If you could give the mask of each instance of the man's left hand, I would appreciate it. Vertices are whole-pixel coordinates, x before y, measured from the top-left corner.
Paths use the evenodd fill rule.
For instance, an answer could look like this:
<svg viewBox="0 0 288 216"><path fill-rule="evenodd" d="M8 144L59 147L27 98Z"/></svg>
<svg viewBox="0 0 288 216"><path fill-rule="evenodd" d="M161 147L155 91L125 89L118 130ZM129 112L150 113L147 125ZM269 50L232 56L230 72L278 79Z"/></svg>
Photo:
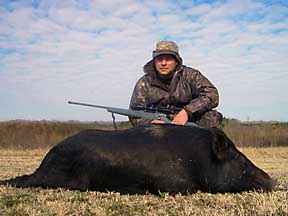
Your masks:
<svg viewBox="0 0 288 216"><path fill-rule="evenodd" d="M172 122L174 124L181 125L185 125L187 123L188 119L188 113L183 109L178 113L177 113Z"/></svg>

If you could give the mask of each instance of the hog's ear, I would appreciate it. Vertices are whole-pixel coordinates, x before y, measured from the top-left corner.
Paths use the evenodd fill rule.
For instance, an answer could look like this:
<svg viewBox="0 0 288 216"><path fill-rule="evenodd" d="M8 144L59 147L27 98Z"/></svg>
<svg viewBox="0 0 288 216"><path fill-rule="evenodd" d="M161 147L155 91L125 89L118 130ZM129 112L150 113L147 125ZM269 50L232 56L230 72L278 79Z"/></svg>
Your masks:
<svg viewBox="0 0 288 216"><path fill-rule="evenodd" d="M225 160L223 159L227 158L228 150L227 152L228 146L228 140L226 136L223 131L219 129L214 128L210 131L212 131L212 138L213 136L212 143L212 148L213 152L217 158L217 159L221 160Z"/></svg>

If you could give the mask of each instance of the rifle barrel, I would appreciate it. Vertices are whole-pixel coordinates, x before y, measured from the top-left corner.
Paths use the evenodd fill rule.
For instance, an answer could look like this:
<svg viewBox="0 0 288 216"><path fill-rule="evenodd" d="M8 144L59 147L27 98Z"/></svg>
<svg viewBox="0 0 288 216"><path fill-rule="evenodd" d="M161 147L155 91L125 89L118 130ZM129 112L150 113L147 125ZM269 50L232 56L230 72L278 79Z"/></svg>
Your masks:
<svg viewBox="0 0 288 216"><path fill-rule="evenodd" d="M109 112L114 113L121 115L134 117L139 118L145 118L151 120L162 118L166 123L170 122L165 116L165 114L158 113L160 114L153 113L149 113L139 110L134 110L118 108L106 106L97 105L93 104L84 103L69 101L67 102L70 104L85 106L97 108L105 109Z"/></svg>
<svg viewBox="0 0 288 216"><path fill-rule="evenodd" d="M105 106L90 104L86 103L82 103L78 102L68 101L68 104L72 104L77 105L86 106L98 108L107 109L114 108L112 107Z"/></svg>

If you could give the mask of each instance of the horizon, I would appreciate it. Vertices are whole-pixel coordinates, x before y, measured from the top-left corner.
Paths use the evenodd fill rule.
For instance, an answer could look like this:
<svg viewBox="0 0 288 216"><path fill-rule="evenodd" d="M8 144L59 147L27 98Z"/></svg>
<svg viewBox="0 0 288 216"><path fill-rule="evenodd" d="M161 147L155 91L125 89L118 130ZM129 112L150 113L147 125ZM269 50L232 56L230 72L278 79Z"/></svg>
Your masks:
<svg viewBox="0 0 288 216"><path fill-rule="evenodd" d="M46 122L65 123L72 123L78 124L76 123L99 124L113 124L113 120L89 120L54 120L40 119L36 120L22 119L12 119L10 120L0 120L0 123L7 122ZM256 125L259 124L288 124L288 121L265 121L261 120L257 121L242 121L238 119L232 118L226 118L222 121L224 122L226 120L231 122L235 121L245 125L246 124ZM120 123L129 123L129 120L117 120L117 115L115 120L116 124Z"/></svg>

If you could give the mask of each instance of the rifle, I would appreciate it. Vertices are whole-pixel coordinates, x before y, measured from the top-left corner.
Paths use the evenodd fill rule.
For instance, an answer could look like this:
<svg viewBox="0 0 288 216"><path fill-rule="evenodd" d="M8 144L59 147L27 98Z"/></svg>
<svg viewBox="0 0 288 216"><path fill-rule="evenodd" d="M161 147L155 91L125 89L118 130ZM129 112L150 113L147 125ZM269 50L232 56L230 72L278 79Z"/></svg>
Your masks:
<svg viewBox="0 0 288 216"><path fill-rule="evenodd" d="M141 118L149 120L153 120L157 119L169 124L173 123L167 118L167 114L166 114L162 112L159 112L160 109L153 108L153 110L150 109L150 111L149 111L149 107L144 108L146 109L140 110L124 109L120 108L105 106L78 102L68 101L68 104L71 104L85 106L103 109L105 109L112 114L113 123L116 130L117 130L116 124L115 121L115 113L121 115L137 118ZM198 125L192 122L187 122L186 125L199 127ZM172 113L176 112L176 110L170 110L167 107L166 113L169 111ZM139 105L138 109L142 108Z"/></svg>

